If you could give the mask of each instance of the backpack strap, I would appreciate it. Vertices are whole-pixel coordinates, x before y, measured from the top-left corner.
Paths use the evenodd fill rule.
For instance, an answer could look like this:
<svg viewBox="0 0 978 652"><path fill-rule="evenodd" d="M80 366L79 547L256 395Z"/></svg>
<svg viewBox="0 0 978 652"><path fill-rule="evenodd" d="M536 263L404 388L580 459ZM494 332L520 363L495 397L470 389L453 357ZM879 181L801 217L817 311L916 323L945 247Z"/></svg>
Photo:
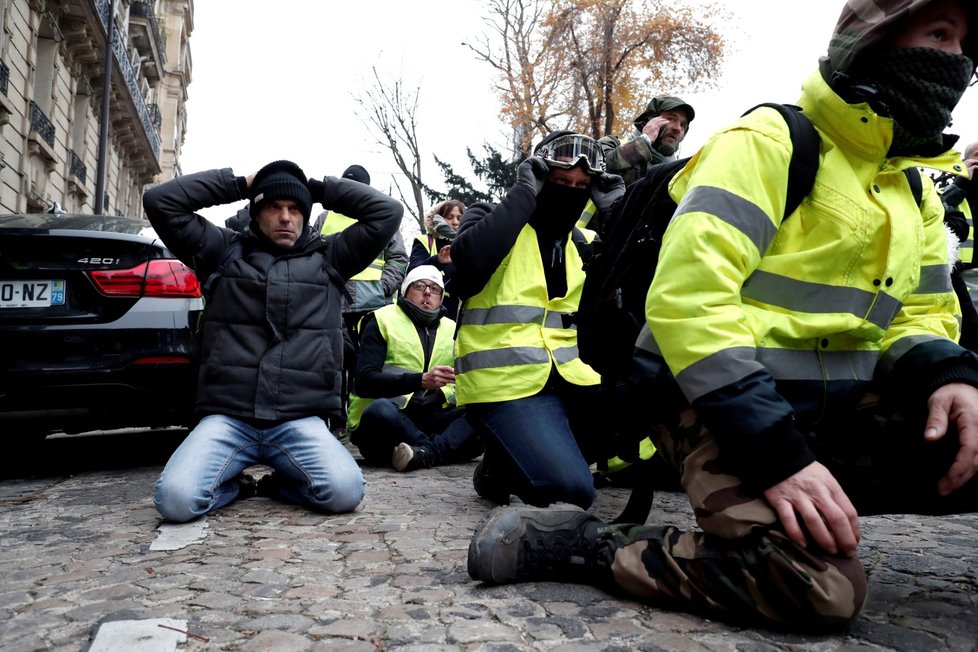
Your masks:
<svg viewBox="0 0 978 652"><path fill-rule="evenodd" d="M907 178L912 193L919 210L922 204L923 186L919 169L915 167L911 167L903 169L903 172Z"/></svg>
<svg viewBox="0 0 978 652"><path fill-rule="evenodd" d="M788 127L792 145L792 151L788 173L788 183L784 217L788 216L794 212L813 187L819 165L820 137L814 126L799 106L774 103L762 103L748 110L744 115L762 107L774 108L781 114Z"/></svg>
<svg viewBox="0 0 978 652"><path fill-rule="evenodd" d="M788 126L793 148L789 169L789 173L785 217L793 213L811 190L818 169L820 140L818 132L799 106L774 103L762 103L748 110L744 115L760 107L767 107L777 110L782 116ZM903 170L918 208L922 205L923 187L919 169L911 167Z"/></svg>
<svg viewBox="0 0 978 652"><path fill-rule="evenodd" d="M209 275L202 288L203 297L209 297L216 283L224 273L229 265L235 260L241 257L243 253L243 247L240 235L236 233L232 236L230 244L222 255L214 272Z"/></svg>
<svg viewBox="0 0 978 652"><path fill-rule="evenodd" d="M585 235L579 227L575 226L572 230L570 235L572 241L577 248L582 255L590 245Z"/></svg>
<svg viewBox="0 0 978 652"><path fill-rule="evenodd" d="M575 226L570 233L570 239L576 248L584 266L585 271L588 267L588 264L593 254L593 250L591 244L585 235L578 226Z"/></svg>
<svg viewBox="0 0 978 652"><path fill-rule="evenodd" d="M340 274L331 264L326 256L322 254L322 268L333 283L339 290L341 294L347 301L349 305L353 305L354 301L346 286L346 283ZM319 235L320 243L313 249L320 252L326 247L330 237Z"/></svg>

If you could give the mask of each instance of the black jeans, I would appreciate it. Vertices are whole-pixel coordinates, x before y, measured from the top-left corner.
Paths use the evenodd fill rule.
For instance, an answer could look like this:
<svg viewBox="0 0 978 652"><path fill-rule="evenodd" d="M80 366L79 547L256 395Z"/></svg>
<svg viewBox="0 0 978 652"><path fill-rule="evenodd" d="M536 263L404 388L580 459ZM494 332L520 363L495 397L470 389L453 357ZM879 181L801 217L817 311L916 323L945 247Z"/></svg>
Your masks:
<svg viewBox="0 0 978 652"><path fill-rule="evenodd" d="M437 463L454 463L472 460L482 453L482 445L465 416L464 408L450 408L438 410L426 416L413 415L407 410L400 410L395 403L388 399L379 399L372 402L363 412L357 428L351 432L351 441L356 445L367 462L377 466L390 466L394 447L403 442L415 447L424 446L432 452Z"/></svg>

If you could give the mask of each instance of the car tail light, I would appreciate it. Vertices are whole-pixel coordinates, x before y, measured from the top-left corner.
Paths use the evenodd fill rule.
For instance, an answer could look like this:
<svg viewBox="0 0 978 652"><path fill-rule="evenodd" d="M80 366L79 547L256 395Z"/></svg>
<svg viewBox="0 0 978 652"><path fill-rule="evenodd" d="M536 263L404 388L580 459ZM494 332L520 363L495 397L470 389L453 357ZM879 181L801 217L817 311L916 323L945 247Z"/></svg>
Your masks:
<svg viewBox="0 0 978 652"><path fill-rule="evenodd" d="M191 359L189 357L181 356L158 356L154 357L150 357L138 358L133 361L133 364L140 365L175 364L187 364L191 363Z"/></svg>
<svg viewBox="0 0 978 652"><path fill-rule="evenodd" d="M196 276L191 269L178 260L152 260L127 270L107 270L90 272L90 276L102 294L113 296L158 297L201 297L201 289Z"/></svg>

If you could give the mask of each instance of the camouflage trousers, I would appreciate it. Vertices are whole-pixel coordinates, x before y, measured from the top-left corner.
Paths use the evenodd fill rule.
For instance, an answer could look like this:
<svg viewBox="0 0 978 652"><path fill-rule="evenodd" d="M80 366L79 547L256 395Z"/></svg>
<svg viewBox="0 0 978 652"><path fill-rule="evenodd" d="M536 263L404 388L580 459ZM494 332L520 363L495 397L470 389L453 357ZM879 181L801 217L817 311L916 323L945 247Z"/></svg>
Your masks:
<svg viewBox="0 0 978 652"><path fill-rule="evenodd" d="M610 568L614 586L610 588L658 606L701 613L721 619L745 623L763 623L816 628L843 627L857 615L866 599L867 585L865 574L858 560L829 554L812 544L804 549L792 543L780 529L777 515L762 495L752 495L736 476L724 472L719 463L718 449L711 435L701 425L691 409L680 414L678 424L659 428L652 438L659 451L681 471L681 480L701 531L684 531L672 526L614 525L605 529L602 567Z"/></svg>
<svg viewBox="0 0 978 652"><path fill-rule="evenodd" d="M651 436L660 454L679 470L682 483L701 531L683 531L673 526L615 525L606 528L603 567L610 568L614 588L656 605L705 613L717 618L819 628L842 626L855 617L866 599L867 581L859 561L825 553L811 541L806 549L794 545L782 532L776 513L762 496L724 468L716 443L690 408L676 415L673 422L655 428ZM978 511L978 476L949 496L937 495L937 480L946 473L958 450L958 435L952 427L938 443L922 440L927 407L919 405L914 413L904 412L869 392L854 409L824 419L808 433L808 443L819 461L833 473L861 515L876 513L923 513L936 514Z"/></svg>

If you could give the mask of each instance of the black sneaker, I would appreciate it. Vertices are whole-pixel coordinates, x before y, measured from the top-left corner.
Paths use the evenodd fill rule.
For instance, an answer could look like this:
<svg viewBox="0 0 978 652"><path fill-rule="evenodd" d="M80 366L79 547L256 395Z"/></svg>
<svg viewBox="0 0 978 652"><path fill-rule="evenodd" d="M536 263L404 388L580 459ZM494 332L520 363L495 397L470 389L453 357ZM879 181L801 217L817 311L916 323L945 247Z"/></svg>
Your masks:
<svg viewBox="0 0 978 652"><path fill-rule="evenodd" d="M261 497L274 498L278 497L281 477L278 472L272 471L259 478L257 482L256 495Z"/></svg>
<svg viewBox="0 0 978 652"><path fill-rule="evenodd" d="M237 478L239 490L236 500L242 500L257 496L273 498L278 495L279 478L277 472L273 471L256 478L256 477L247 473L243 473Z"/></svg>
<svg viewBox="0 0 978 652"><path fill-rule="evenodd" d="M510 500L510 490L501 477L494 472L488 460L488 453L485 453L473 473L473 487L478 496L497 504L508 504Z"/></svg>
<svg viewBox="0 0 978 652"><path fill-rule="evenodd" d="M598 557L596 553L599 537L607 525L591 514L575 506L561 506L545 508L511 506L495 508L476 529L468 549L467 570L472 579L488 583L504 583L539 580L570 581L589 580L597 575Z"/></svg>
<svg viewBox="0 0 978 652"><path fill-rule="evenodd" d="M242 500L257 496L257 488L258 482L253 476L243 473L237 477L237 481L239 490L235 500Z"/></svg>
<svg viewBox="0 0 978 652"><path fill-rule="evenodd" d="M435 463L434 454L430 449L424 446L415 446L413 447L406 443L402 442L395 447L392 456L392 465L394 469L402 472L406 472L424 468L431 468Z"/></svg>

